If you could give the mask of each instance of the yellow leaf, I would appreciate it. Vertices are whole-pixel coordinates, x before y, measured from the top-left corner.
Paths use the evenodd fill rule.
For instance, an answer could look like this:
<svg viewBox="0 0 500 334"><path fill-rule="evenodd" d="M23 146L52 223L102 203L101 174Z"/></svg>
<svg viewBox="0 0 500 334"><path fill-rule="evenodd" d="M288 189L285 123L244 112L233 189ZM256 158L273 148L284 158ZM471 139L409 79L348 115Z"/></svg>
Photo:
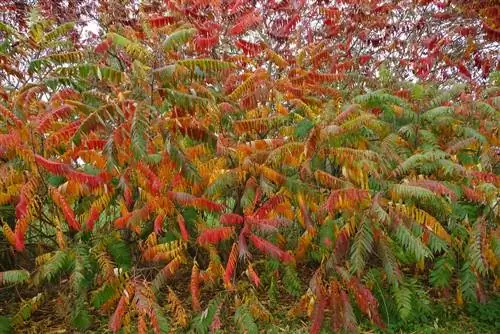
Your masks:
<svg viewBox="0 0 500 334"><path fill-rule="evenodd" d="M457 288L456 296L456 300L458 305L461 306L463 305L463 299L462 292L460 288Z"/></svg>

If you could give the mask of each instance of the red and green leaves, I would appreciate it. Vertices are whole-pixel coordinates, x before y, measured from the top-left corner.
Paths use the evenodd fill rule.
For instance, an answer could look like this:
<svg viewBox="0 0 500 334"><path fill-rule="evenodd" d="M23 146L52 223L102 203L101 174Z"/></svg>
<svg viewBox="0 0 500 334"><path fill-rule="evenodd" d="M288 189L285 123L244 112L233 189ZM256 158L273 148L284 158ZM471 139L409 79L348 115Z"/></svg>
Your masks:
<svg viewBox="0 0 500 334"><path fill-rule="evenodd" d="M221 212L224 207L222 204L216 203L207 199L203 198L199 198L187 193L169 191L167 194L168 197L175 202L180 205L187 206L191 206L203 210L214 212Z"/></svg>
<svg viewBox="0 0 500 334"><path fill-rule="evenodd" d="M64 163L56 162L47 159L39 155L35 154L34 156L34 160L36 164L49 172L60 176L64 176L70 179L87 185L91 188L96 188L104 185L109 178L109 175L105 172L103 172L98 175L92 175L81 172L74 169L69 165Z"/></svg>
<svg viewBox="0 0 500 334"><path fill-rule="evenodd" d="M376 325L382 329L385 329L386 327L381 318L378 311L378 303L377 301L369 289L360 283L357 278L353 278L348 282L348 286L354 296L355 300L361 311L367 315Z"/></svg>
<svg viewBox="0 0 500 334"><path fill-rule="evenodd" d="M110 329L114 332L116 332L120 330L122 326L123 317L127 311L127 306L130 301L130 297L134 297L129 295L129 293L125 290L123 295L120 298L117 306L113 314L110 319L109 325Z"/></svg>
<svg viewBox="0 0 500 334"><path fill-rule="evenodd" d="M42 114L42 116L39 121L37 129L40 133L44 133L52 123L54 120L68 116L71 113L72 109L71 107L67 105L63 105L44 114Z"/></svg>
<svg viewBox="0 0 500 334"><path fill-rule="evenodd" d="M499 267L495 255L498 236L496 203L499 184L497 166L497 81L491 71L498 68L497 53L483 33L492 34L496 10L480 12L487 29L470 23L473 12L463 3L452 10L443 1L410 1L397 3L346 1L337 6L311 1L228 1L188 0L138 4L124 3L118 15L104 3L98 16L107 37L79 36L74 24L57 26L61 15L45 21L44 14L22 25L0 24L6 47L0 58L0 68L8 74L0 79L0 200L4 239L18 251L25 251L23 261L35 262L32 288L47 284L46 294L59 289L68 309L86 310L88 299L97 311L109 314L111 331L164 332L162 317L172 317L174 324L187 328L190 317L214 330L225 330L223 317L237 310L236 324L250 323L247 329L270 321L267 297L259 304L255 291L276 291L296 285L290 297L306 292L299 302L302 314L309 316L311 333L318 333L328 320L335 331L356 331L354 301L359 314L384 329L376 294L396 303L425 295L429 275L433 289L456 289L459 303L486 298ZM432 84L409 82L404 78L413 72ZM155 299L168 289L168 315L164 311L166 301ZM215 296L224 286L235 298ZM406 289L398 296L394 283ZM309 288L300 285L312 276ZM70 284L58 285L67 275ZM296 276L298 284L287 284Z"/></svg>

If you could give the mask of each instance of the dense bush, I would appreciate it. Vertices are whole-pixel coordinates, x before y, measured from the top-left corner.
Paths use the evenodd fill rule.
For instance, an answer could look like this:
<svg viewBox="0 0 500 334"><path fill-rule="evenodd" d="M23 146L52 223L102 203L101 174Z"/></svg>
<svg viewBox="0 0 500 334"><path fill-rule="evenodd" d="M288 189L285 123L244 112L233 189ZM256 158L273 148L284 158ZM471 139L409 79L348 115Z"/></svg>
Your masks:
<svg viewBox="0 0 500 334"><path fill-rule="evenodd" d="M139 28L111 28L96 45L78 44L70 33L74 23L56 25L33 12L26 37L7 24L0 25L4 38L0 51L5 78L0 101L0 217L3 223L0 284L8 287L2 293L16 296L13 289L22 284L28 287L14 312L0 321L5 328L19 328L44 303L57 298L60 316L78 330L98 329L104 315L111 331L166 332L173 330L203 332L222 330L254 333L277 322L278 309L290 318L310 318L310 333L319 333L322 327L337 331L355 331L365 319L384 330L430 317L433 300L455 298L457 305L485 303L497 291L500 249L498 193L499 184L498 135L500 95L498 71L490 73L488 83L475 84L450 81L419 83L401 80L390 67L378 66L376 75L363 76L360 68L331 71L318 56L329 50L320 43L305 46L296 58L284 57L262 42L254 59L241 55L224 56L199 50L203 29L181 15L141 19ZM231 26L229 34L240 35L256 23L246 22ZM479 316L491 321L495 311L483 308ZM252 46L240 42L248 53Z"/></svg>

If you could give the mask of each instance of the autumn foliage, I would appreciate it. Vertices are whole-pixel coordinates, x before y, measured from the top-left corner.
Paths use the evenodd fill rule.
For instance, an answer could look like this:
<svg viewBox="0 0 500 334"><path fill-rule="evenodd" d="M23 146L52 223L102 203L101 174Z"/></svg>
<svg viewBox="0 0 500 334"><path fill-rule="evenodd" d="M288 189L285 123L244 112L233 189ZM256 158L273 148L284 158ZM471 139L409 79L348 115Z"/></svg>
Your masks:
<svg viewBox="0 0 500 334"><path fill-rule="evenodd" d="M8 327L17 330L47 301L56 299L62 310L57 314L70 328L100 330L105 317L107 330L145 333L237 331L255 333L277 323L278 316L306 320L312 334L323 330L355 332L364 320L383 331L395 320L409 321L429 311L430 300L453 300L459 305L487 301L500 285L499 170L500 79L498 69L499 7L479 0L476 9L459 1L210 1L192 0L130 2L117 13L114 1L81 2L84 9L67 12L45 0L31 9L7 4L0 28L0 244L0 283L20 307L8 317ZM10 287L20 284L28 286L21 301ZM87 33L89 17L100 32Z"/></svg>

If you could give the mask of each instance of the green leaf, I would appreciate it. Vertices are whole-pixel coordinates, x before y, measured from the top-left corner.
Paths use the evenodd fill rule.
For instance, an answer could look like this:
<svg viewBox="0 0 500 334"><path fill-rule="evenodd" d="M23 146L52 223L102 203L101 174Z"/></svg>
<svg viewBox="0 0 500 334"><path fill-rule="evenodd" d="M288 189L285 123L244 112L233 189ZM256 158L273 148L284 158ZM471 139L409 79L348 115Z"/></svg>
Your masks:
<svg viewBox="0 0 500 334"><path fill-rule="evenodd" d="M108 284L105 284L95 292L92 299L92 306L98 309L114 296L116 295L116 289L112 286Z"/></svg>
<svg viewBox="0 0 500 334"><path fill-rule="evenodd" d="M399 285L394 285L392 290L394 298L396 302L399 313L401 319L405 320L411 315L412 307L412 293L410 289L402 284L397 284Z"/></svg>
<svg viewBox="0 0 500 334"><path fill-rule="evenodd" d="M307 137L310 131L314 126L312 122L308 119L304 119L298 123L295 129L294 136L298 138L299 139L303 139Z"/></svg>
<svg viewBox="0 0 500 334"><path fill-rule="evenodd" d="M45 35L45 41L51 41L59 37L64 35L69 32L74 28L75 24L74 22L67 22L62 24L55 28Z"/></svg>
<svg viewBox="0 0 500 334"><path fill-rule="evenodd" d="M359 276L365 268L366 262L368 256L371 252L373 248L373 236L371 224L366 219L360 227L355 236L353 244L351 248L351 272L355 273Z"/></svg>
<svg viewBox="0 0 500 334"><path fill-rule="evenodd" d="M197 333L202 334L209 333L209 328L211 324L218 309L220 308L223 301L222 298L218 297L211 300L210 301L208 306L203 312L192 319L191 324L192 329Z"/></svg>
<svg viewBox="0 0 500 334"><path fill-rule="evenodd" d="M459 286L464 298L464 300L469 301L476 301L477 297L476 292L476 284L478 279L472 268L470 261L465 261L462 267L459 272Z"/></svg>
<svg viewBox="0 0 500 334"><path fill-rule="evenodd" d="M89 313L87 309L86 309L82 307L81 308L77 308L74 313L73 311L72 318L72 324L77 328L80 330L84 331L88 329L92 324L92 321Z"/></svg>
<svg viewBox="0 0 500 334"><path fill-rule="evenodd" d="M257 325L250 312L246 305L242 305L236 309L234 317L234 321L236 325L239 329L241 333L254 334L258 334L259 332Z"/></svg>
<svg viewBox="0 0 500 334"><path fill-rule="evenodd" d="M30 273L26 270L10 270L8 271L0 272L0 285L3 285L20 283L24 282L29 279L30 275Z"/></svg>
<svg viewBox="0 0 500 334"><path fill-rule="evenodd" d="M197 30L198 29L192 28L187 28L189 29L185 29L179 30L173 33L164 41L163 46L164 50L167 51L173 50L178 48L185 44L196 34Z"/></svg>
<svg viewBox="0 0 500 334"><path fill-rule="evenodd" d="M416 84L414 85L413 86L411 92L412 97L417 100L422 100L425 95L425 89L422 85Z"/></svg>
<svg viewBox="0 0 500 334"><path fill-rule="evenodd" d="M448 287L453 273L455 269L455 263L451 255L446 255L441 257L435 261L434 267L430 274L430 282L433 286L441 288Z"/></svg>
<svg viewBox="0 0 500 334"><path fill-rule="evenodd" d="M402 245L404 249L415 257L416 261L420 261L427 257L432 257L432 254L425 244L423 244L421 240L413 235L410 230L401 224L397 226L395 234L395 239Z"/></svg>
<svg viewBox="0 0 500 334"><path fill-rule="evenodd" d="M10 319L5 316L0 316L0 334L8 334L13 333L13 327L12 327Z"/></svg>
<svg viewBox="0 0 500 334"><path fill-rule="evenodd" d="M164 316L164 312L159 306L157 303L153 303L152 307L155 314L159 329L160 329L160 333L165 334L169 333L170 331L170 325L168 319Z"/></svg>
<svg viewBox="0 0 500 334"><path fill-rule="evenodd" d="M170 89L166 89L169 98L171 103L184 109L192 111L199 111L203 110L204 111L208 110L208 109L211 104L210 100L206 98L199 97L194 95L183 93L176 90Z"/></svg>
<svg viewBox="0 0 500 334"><path fill-rule="evenodd" d="M287 291L292 295L296 297L299 297L302 293L301 287L301 283L297 272L293 267L289 265L285 265L284 268L283 283L286 290Z"/></svg>
<svg viewBox="0 0 500 334"><path fill-rule="evenodd" d="M132 260L131 251L129 245L124 241L120 239L114 239L108 243L107 248L112 256L117 266L122 269L127 271L132 268Z"/></svg>
<svg viewBox="0 0 500 334"><path fill-rule="evenodd" d="M180 60L175 63L178 65L184 66L194 73L196 70L200 70L204 73L219 73L223 70L233 68L234 64L230 62L221 61L207 58L201 59L190 59Z"/></svg>

